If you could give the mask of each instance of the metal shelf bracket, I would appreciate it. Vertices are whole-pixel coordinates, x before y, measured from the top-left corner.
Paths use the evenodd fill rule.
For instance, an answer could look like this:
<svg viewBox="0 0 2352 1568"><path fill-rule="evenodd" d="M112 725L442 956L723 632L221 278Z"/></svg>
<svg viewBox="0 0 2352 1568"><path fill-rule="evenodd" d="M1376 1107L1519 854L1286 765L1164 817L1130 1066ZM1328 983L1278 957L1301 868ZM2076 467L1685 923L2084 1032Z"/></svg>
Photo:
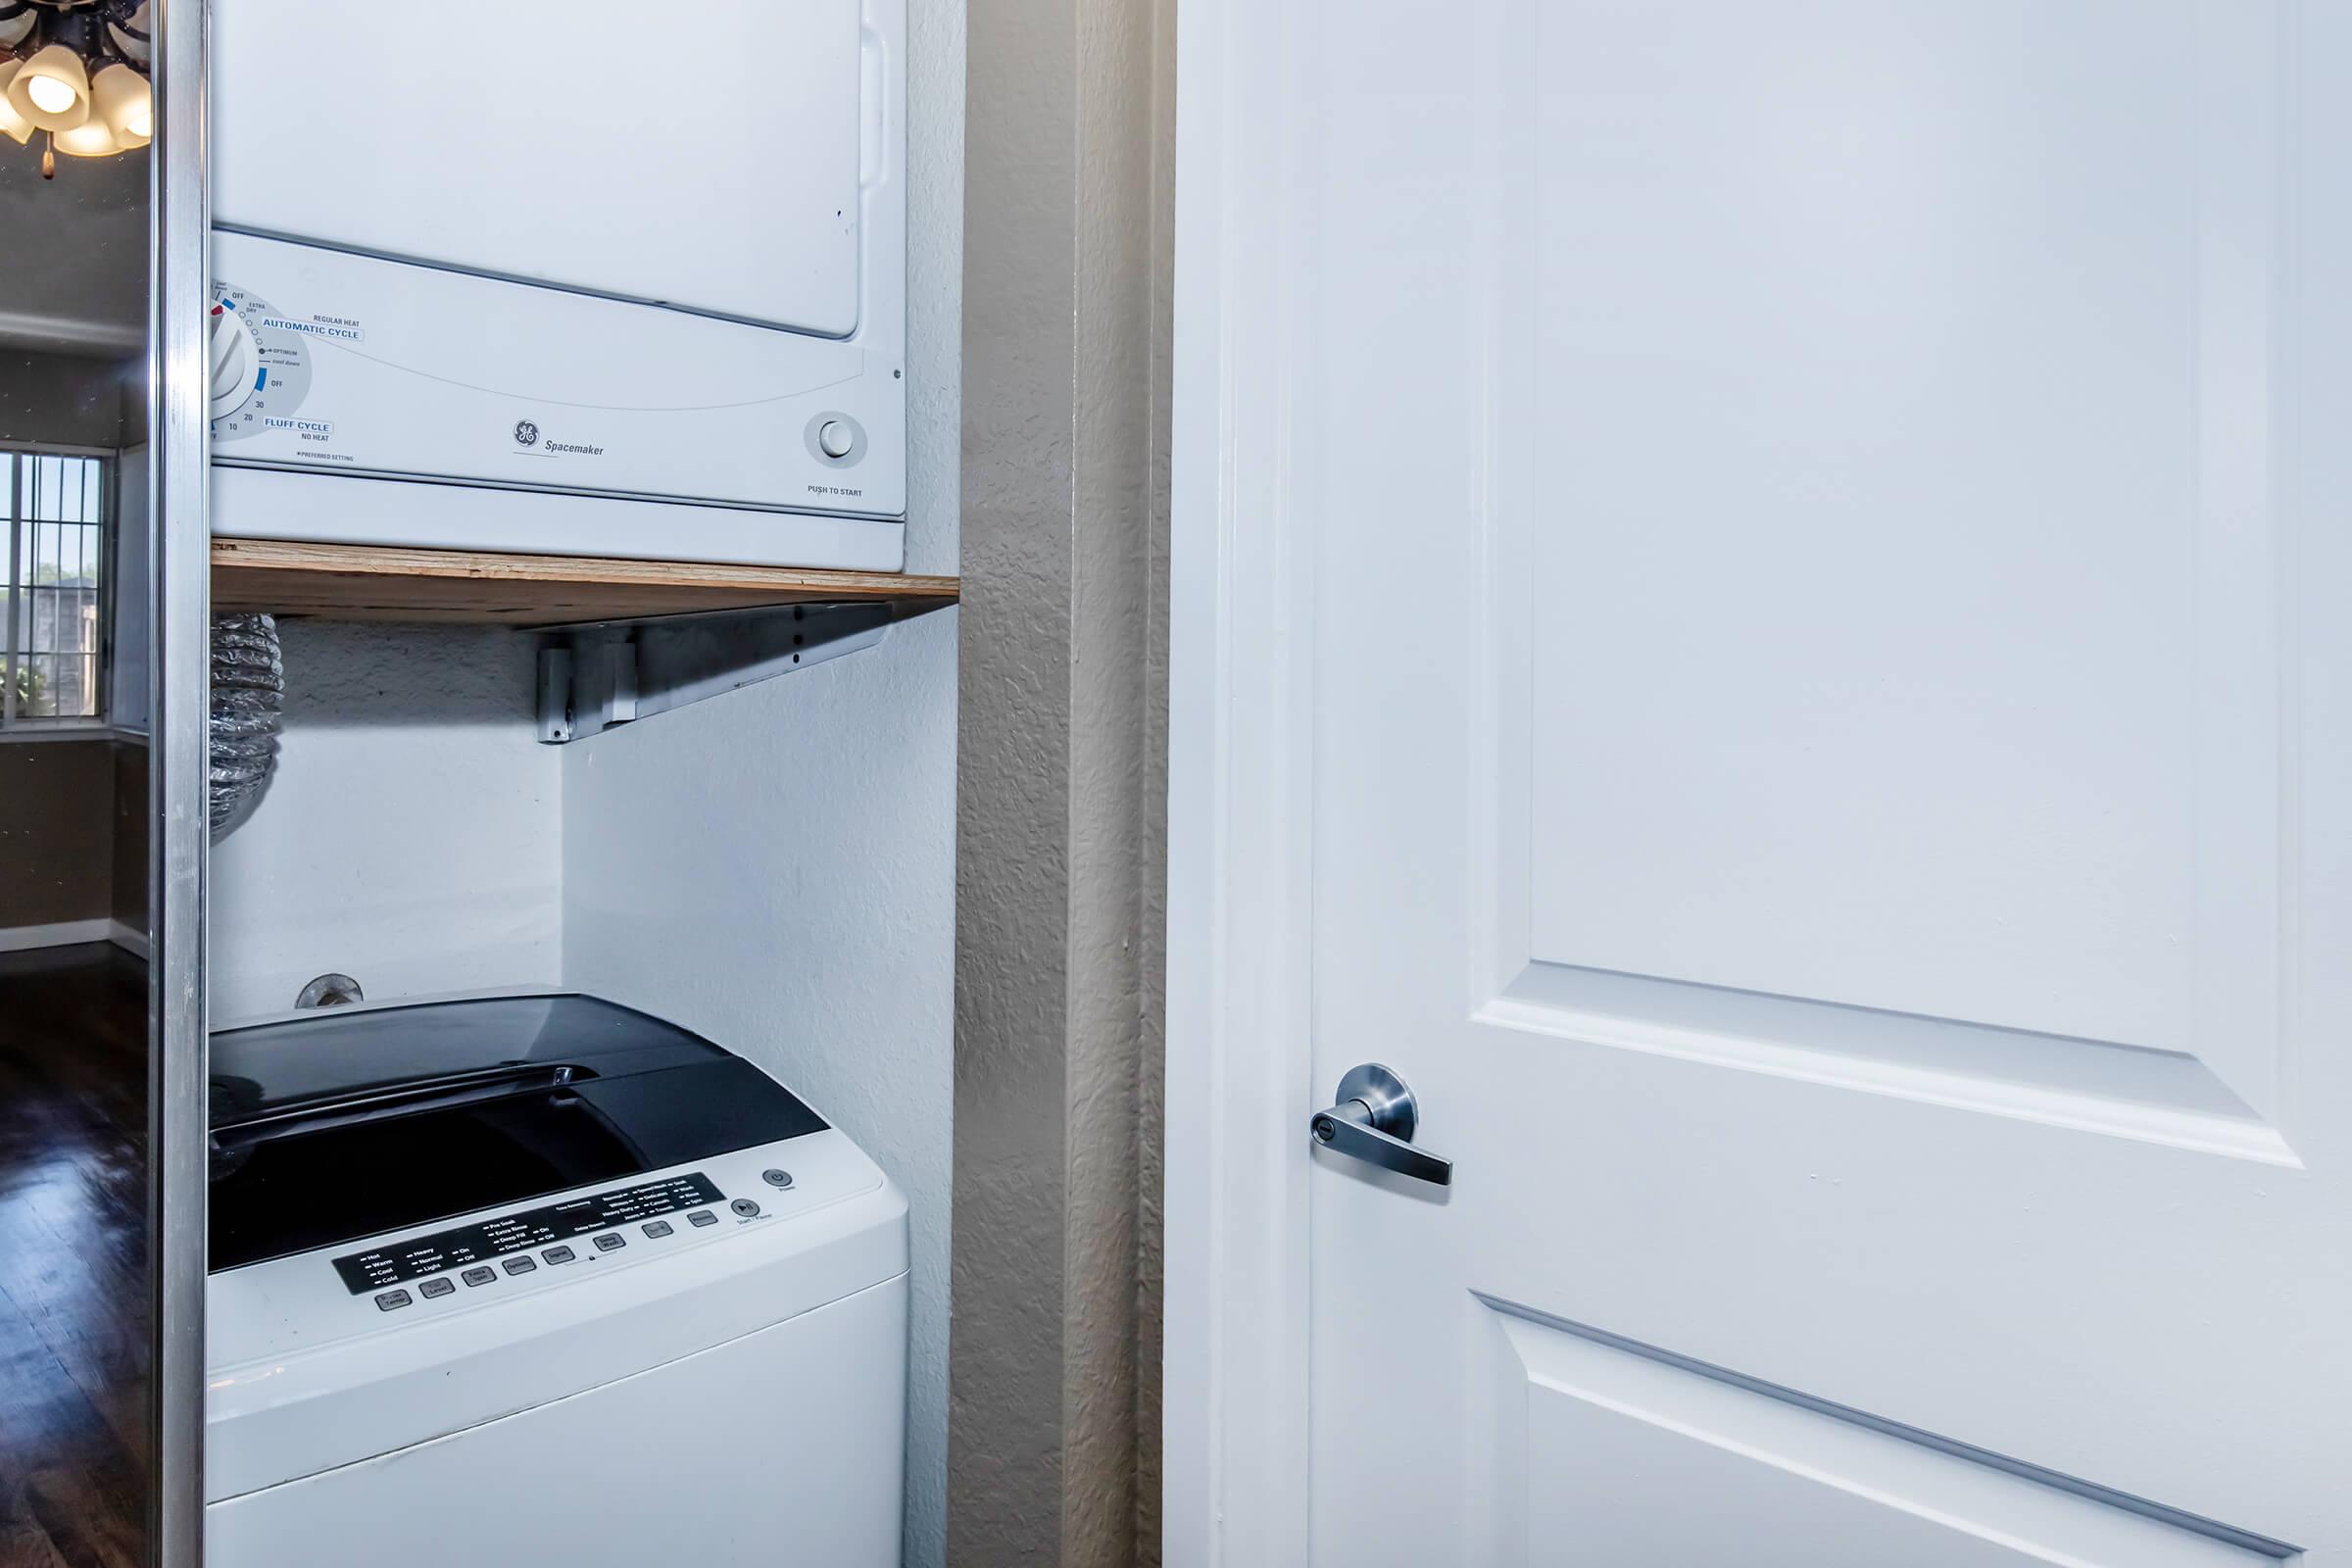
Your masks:
<svg viewBox="0 0 2352 1568"><path fill-rule="evenodd" d="M849 602L776 606L549 628L542 633L538 665L538 736L545 744L563 744L808 667L817 662L880 643L895 614L888 603Z"/></svg>

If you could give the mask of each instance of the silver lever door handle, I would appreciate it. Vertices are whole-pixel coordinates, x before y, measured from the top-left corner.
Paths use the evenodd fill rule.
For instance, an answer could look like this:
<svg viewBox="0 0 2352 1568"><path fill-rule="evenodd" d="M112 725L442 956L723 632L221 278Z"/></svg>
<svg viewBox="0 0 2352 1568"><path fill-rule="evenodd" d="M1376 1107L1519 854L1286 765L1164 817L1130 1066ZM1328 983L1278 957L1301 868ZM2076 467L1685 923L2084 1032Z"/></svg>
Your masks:
<svg viewBox="0 0 2352 1568"><path fill-rule="evenodd" d="M1411 1092L1394 1072L1379 1063L1365 1063L1352 1068L1342 1078L1333 1106L1310 1117L1309 1132L1314 1144L1409 1177L1442 1186L1450 1185L1452 1161L1414 1147L1410 1141L1417 1124L1417 1104Z"/></svg>

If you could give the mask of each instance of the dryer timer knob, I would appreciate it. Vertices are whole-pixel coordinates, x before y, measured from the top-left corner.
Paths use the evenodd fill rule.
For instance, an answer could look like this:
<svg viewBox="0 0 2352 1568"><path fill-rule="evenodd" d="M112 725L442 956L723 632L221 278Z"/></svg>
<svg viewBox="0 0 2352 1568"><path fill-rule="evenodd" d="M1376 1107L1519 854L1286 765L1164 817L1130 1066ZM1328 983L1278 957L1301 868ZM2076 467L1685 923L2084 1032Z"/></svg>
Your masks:
<svg viewBox="0 0 2352 1568"><path fill-rule="evenodd" d="M209 347L210 367L210 417L216 421L237 413L254 394L260 372L259 351L250 330L238 311L219 305L215 307Z"/></svg>

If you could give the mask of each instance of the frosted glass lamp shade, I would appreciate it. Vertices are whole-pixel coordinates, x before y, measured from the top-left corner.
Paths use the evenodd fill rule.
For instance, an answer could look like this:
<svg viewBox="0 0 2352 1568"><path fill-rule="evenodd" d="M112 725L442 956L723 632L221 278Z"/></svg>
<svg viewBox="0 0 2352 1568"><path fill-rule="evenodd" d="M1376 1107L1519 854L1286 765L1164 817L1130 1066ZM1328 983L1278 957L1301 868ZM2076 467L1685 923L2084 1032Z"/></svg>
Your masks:
<svg viewBox="0 0 2352 1568"><path fill-rule="evenodd" d="M111 156L126 149L104 120L92 117L71 129L53 132L53 144L58 152L75 157L92 158Z"/></svg>
<svg viewBox="0 0 2352 1568"><path fill-rule="evenodd" d="M123 57L144 68L151 63L152 0L142 0L127 21L127 26L109 22L107 25L111 40Z"/></svg>
<svg viewBox="0 0 2352 1568"><path fill-rule="evenodd" d="M64 45L50 44L27 59L7 84L5 95L16 113L39 129L61 132L79 126L90 117L89 81L80 57Z"/></svg>
<svg viewBox="0 0 2352 1568"><path fill-rule="evenodd" d="M92 81L90 92L93 122L102 122L124 150L147 144L153 136L153 99L147 80L128 66L117 62L103 68Z"/></svg>
<svg viewBox="0 0 2352 1568"><path fill-rule="evenodd" d="M0 61L0 134L5 134L21 145L27 143L36 127L20 114L7 99L5 88L21 68L22 62L11 59Z"/></svg>

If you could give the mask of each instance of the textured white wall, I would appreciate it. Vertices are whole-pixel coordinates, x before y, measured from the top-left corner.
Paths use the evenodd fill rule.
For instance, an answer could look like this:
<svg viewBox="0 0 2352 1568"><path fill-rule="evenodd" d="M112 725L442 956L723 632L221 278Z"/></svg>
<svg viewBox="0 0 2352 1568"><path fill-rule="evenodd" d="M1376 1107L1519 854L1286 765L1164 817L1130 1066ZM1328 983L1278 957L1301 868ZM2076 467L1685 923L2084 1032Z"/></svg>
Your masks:
<svg viewBox="0 0 2352 1568"><path fill-rule="evenodd" d="M882 646L568 746L564 750L567 982L678 1020L764 1066L863 1146L908 1195L912 1228L907 1562L936 1565L943 1559L953 944L955 612L895 628Z"/></svg>
<svg viewBox="0 0 2352 1568"><path fill-rule="evenodd" d="M969 640L961 668L955 1217L957 1242L950 1438L950 1552L957 1564L1156 1562L1156 1517L1144 1491L1156 1476L1155 1211L1142 1184L1156 1143L1144 1067L1156 1064L1158 799L1164 784L1158 564L1164 559L1164 264L1173 0L1087 8L1049 0L1005 0L975 12L969 41L964 315L964 598Z"/></svg>
<svg viewBox="0 0 2352 1568"><path fill-rule="evenodd" d="M295 620L280 624L288 687L279 767L256 812L213 850L210 996L214 1023L291 1007L301 987L316 974L337 970L358 978L371 999L487 986L558 982L562 964L562 778L557 751L535 743L535 655L531 639L496 628L384 627Z"/></svg>

